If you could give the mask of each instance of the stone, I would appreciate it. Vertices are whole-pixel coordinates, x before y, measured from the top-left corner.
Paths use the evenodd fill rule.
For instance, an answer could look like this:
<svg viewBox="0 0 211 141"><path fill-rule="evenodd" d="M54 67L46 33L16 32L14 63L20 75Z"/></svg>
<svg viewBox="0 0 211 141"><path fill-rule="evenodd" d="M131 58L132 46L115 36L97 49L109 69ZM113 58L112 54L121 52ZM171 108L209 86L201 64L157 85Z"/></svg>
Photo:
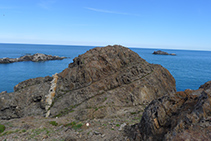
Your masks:
<svg viewBox="0 0 211 141"><path fill-rule="evenodd" d="M121 130L119 131L123 130L123 128L128 124L124 123L122 124L121 124L119 129L117 130Z"/></svg>
<svg viewBox="0 0 211 141"><path fill-rule="evenodd" d="M96 135L100 135L101 133L97 131L94 131L95 136Z"/></svg>
<svg viewBox="0 0 211 141"><path fill-rule="evenodd" d="M169 94L154 100L146 108L141 119L140 123L133 126L126 130L127 135L130 136L130 140L210 140L211 130L211 80L203 85L197 90L186 90L183 92L178 92L174 94Z"/></svg>

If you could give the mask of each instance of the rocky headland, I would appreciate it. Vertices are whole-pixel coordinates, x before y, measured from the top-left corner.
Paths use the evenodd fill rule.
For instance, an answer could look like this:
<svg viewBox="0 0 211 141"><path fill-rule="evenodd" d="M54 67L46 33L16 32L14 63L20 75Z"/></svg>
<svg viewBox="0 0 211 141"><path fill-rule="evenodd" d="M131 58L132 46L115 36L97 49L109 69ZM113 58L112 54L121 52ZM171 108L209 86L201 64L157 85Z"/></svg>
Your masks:
<svg viewBox="0 0 211 141"><path fill-rule="evenodd" d="M160 55L171 55L175 56L177 54L173 53L169 53L159 50L157 51L155 51L151 54Z"/></svg>
<svg viewBox="0 0 211 141"><path fill-rule="evenodd" d="M87 140L148 140L177 139L185 132L184 136L189 135L190 132L194 134L195 125L199 125L204 134L202 135L208 135L206 128L209 132L210 100L210 91L211 87L209 82L200 87L197 91L187 90L184 92L176 92L175 81L172 75L163 66L148 63L137 54L129 49L119 45L101 47L92 49L81 55L73 59L67 68L60 73L50 76L35 78L24 81L15 86L13 93L0 93L0 123L6 126L4 133L0 133L0 140L8 139L13 140ZM195 116L196 120L192 119L187 119ZM202 128L201 121L205 121ZM195 115L190 115L195 110ZM191 120L196 122L190 124ZM187 128L192 130L186 130Z"/></svg>
<svg viewBox="0 0 211 141"><path fill-rule="evenodd" d="M61 60L66 58L67 57L62 57L49 55L38 53L31 55L26 55L22 56L19 58L0 58L0 64L5 64L17 62L30 61L37 62L41 61L56 60Z"/></svg>

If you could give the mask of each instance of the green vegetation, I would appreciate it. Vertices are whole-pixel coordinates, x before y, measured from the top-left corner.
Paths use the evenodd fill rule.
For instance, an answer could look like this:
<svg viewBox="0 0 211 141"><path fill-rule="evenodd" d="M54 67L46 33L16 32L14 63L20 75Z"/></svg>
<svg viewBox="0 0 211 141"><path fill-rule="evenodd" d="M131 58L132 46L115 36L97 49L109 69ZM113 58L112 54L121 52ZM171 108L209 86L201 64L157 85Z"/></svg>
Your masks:
<svg viewBox="0 0 211 141"><path fill-rule="evenodd" d="M131 112L131 115L138 114L135 112Z"/></svg>
<svg viewBox="0 0 211 141"><path fill-rule="evenodd" d="M1 124L0 125L0 133L4 132L5 128L5 126Z"/></svg>
<svg viewBox="0 0 211 141"><path fill-rule="evenodd" d="M69 114L67 113L71 113L75 111L73 109L77 107L79 104L75 104L77 105L73 105L68 108L63 109L65 110L60 111L60 113L53 117L59 117Z"/></svg>
<svg viewBox="0 0 211 141"><path fill-rule="evenodd" d="M141 111L133 112L129 113L132 115L139 114L141 112L143 112L143 110Z"/></svg>
<svg viewBox="0 0 211 141"><path fill-rule="evenodd" d="M83 125L82 123L78 123L78 125L74 120L73 122L66 124L63 126L67 127L71 126L72 129L76 130L80 129Z"/></svg>
<svg viewBox="0 0 211 141"><path fill-rule="evenodd" d="M36 137L42 133L43 132L45 132L45 134L49 135L50 131L48 129L44 128L40 129L41 128L37 129L32 129L31 132L29 140L33 138L36 139L38 139L34 137Z"/></svg>
<svg viewBox="0 0 211 141"><path fill-rule="evenodd" d="M9 135L10 134L19 132L21 130L16 129L18 130L12 130L6 131L0 135L0 136Z"/></svg>
<svg viewBox="0 0 211 141"><path fill-rule="evenodd" d="M55 121L50 121L49 123L54 126L57 126L59 124Z"/></svg>
<svg viewBox="0 0 211 141"><path fill-rule="evenodd" d="M103 126L107 126L108 125L104 123Z"/></svg>
<svg viewBox="0 0 211 141"><path fill-rule="evenodd" d="M121 126L119 125L121 124L116 124L117 127Z"/></svg>

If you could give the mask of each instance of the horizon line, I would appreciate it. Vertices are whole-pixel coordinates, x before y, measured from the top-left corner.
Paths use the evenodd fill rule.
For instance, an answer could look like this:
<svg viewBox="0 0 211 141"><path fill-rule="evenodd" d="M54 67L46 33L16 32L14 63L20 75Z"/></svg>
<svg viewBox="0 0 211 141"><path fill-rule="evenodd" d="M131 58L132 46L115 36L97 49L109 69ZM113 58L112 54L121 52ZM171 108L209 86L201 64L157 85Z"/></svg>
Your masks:
<svg viewBox="0 0 211 141"><path fill-rule="evenodd" d="M31 45L53 45L57 46L55 45L66 46L82 46L97 47L105 47L109 45L111 45L111 44L103 45L92 45L76 44L63 44L51 43L53 44L49 43L11 43L3 42L5 43L0 42L0 44L17 44L28 45L26 44ZM161 49L166 50L164 49L171 50L180 50L195 51L211 51L211 50L201 49L195 49L179 48L164 48L160 47L162 48L158 47L143 47L143 45L137 46L129 46L118 44L113 44L114 45L119 45L129 48L133 48L148 49L158 49L163 50Z"/></svg>

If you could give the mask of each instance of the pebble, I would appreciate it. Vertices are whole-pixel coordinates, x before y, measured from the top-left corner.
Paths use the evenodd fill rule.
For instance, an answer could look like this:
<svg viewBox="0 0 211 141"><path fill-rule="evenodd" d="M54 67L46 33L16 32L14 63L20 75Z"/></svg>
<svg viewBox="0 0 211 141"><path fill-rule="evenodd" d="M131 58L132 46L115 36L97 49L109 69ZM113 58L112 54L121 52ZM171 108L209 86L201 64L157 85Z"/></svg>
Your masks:
<svg viewBox="0 0 211 141"><path fill-rule="evenodd" d="M96 135L100 135L101 133L97 131L94 131L95 136Z"/></svg>
<svg viewBox="0 0 211 141"><path fill-rule="evenodd" d="M104 138L105 136L105 134L101 134L103 135L100 137Z"/></svg>
<svg viewBox="0 0 211 141"><path fill-rule="evenodd" d="M119 130L118 128L119 131L123 130L123 129L126 125L126 123L122 123L124 124L121 124Z"/></svg>

